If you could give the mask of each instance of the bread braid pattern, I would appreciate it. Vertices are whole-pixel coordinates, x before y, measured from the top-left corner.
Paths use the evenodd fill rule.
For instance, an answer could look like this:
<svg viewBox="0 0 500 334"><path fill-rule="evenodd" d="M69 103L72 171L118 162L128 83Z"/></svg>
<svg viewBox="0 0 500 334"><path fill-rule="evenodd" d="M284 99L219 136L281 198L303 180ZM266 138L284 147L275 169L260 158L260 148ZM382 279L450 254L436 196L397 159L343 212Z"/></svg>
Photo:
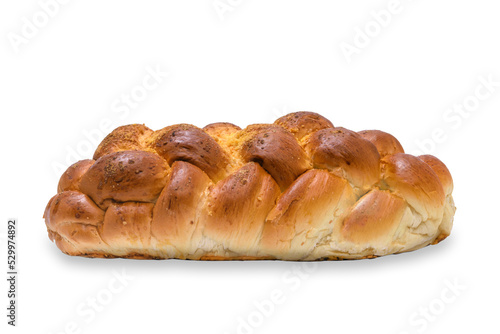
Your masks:
<svg viewBox="0 0 500 334"><path fill-rule="evenodd" d="M243 129L229 123L214 123L201 128L187 124L173 125L154 131L143 125L135 124L118 127L99 144L92 159L78 161L67 169L60 178L58 192L48 203L44 216L50 239L66 254L89 257L115 257L145 259L240 260L252 259L313 260L360 259L410 251L440 242L450 234L455 210L452 194L453 182L447 167L433 155L413 156L405 153L399 141L390 134L376 130L355 132L332 124L329 120L313 112L296 112L279 118L272 124L252 124Z"/></svg>

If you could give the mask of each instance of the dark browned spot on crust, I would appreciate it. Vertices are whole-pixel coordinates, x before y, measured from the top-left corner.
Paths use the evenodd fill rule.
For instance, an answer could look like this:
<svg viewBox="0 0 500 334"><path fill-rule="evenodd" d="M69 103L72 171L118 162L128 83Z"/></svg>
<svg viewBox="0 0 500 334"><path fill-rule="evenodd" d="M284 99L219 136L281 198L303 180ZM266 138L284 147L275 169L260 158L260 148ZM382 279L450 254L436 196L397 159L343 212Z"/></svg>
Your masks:
<svg viewBox="0 0 500 334"><path fill-rule="evenodd" d="M250 138L241 146L241 153L243 160L249 162L251 161L259 163L275 180L282 190L286 189L297 177L310 168L310 163L304 151L292 134L277 125L260 125L256 126L249 126L243 131L251 134Z"/></svg>
<svg viewBox="0 0 500 334"><path fill-rule="evenodd" d="M166 159L170 166L176 161L185 161L193 164L202 170L213 180L217 181L225 176L225 172L228 161L227 155L216 141L209 135L202 130L194 126L185 124L181 124L168 127L158 131L156 139L153 143L153 147L159 155Z"/></svg>
<svg viewBox="0 0 500 334"><path fill-rule="evenodd" d="M166 177L168 173L169 167L165 161L156 154L144 151L120 151L103 156L97 160L82 178L81 185L81 189L86 193L101 206L105 200L110 199L117 201L133 201L150 202L155 200L166 183ZM128 162L133 159L134 165Z"/></svg>
<svg viewBox="0 0 500 334"><path fill-rule="evenodd" d="M306 150L311 158L315 168L324 168L332 170L340 168L345 172L348 179L356 186L362 188L368 188L378 181L380 172L380 156L376 148L370 141L366 140L355 132L341 127L319 130L310 136L305 144Z"/></svg>

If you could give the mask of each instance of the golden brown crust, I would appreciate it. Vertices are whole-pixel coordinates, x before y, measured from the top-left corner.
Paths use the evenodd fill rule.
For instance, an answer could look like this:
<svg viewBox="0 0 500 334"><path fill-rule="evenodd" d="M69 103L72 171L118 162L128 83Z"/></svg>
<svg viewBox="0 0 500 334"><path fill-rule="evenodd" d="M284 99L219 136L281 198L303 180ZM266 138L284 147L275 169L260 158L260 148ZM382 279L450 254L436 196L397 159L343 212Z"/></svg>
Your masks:
<svg viewBox="0 0 500 334"><path fill-rule="evenodd" d="M238 126L231 123L225 122L216 122L218 123L213 123L206 125L203 129L204 131L216 140L221 137L227 137L241 130L242 129Z"/></svg>
<svg viewBox="0 0 500 334"><path fill-rule="evenodd" d="M366 130L358 132L360 136L374 144L378 151L381 157L398 153L405 153L403 148L399 141L395 137L388 133L378 130Z"/></svg>
<svg viewBox="0 0 500 334"><path fill-rule="evenodd" d="M154 202L165 185L169 169L168 165L162 158L155 154L143 151L119 151L103 156L96 161L83 176L80 185L80 189L87 194L98 204L102 205L106 199L123 202L127 201Z"/></svg>
<svg viewBox="0 0 500 334"><path fill-rule="evenodd" d="M68 168L62 175L59 181L58 186L58 193L69 190L80 190L80 183L82 177L94 163L96 161L89 159L85 159L87 160L82 160L75 163Z"/></svg>
<svg viewBox="0 0 500 334"><path fill-rule="evenodd" d="M158 154L167 160L168 164L171 165L177 160L189 162L203 170L212 180L217 181L226 176L226 167L228 164L228 158L226 154L217 142L203 130L191 125L185 124L180 124L167 127L154 133L154 140L151 144Z"/></svg>
<svg viewBox="0 0 500 334"><path fill-rule="evenodd" d="M279 187L271 176L257 163L249 162L227 178L214 186L208 197L205 209L200 219L204 221L204 235L231 251L250 255L257 249L265 218L272 207L280 192Z"/></svg>
<svg viewBox="0 0 500 334"><path fill-rule="evenodd" d="M355 201L348 183L343 179L325 170L315 169L302 174L279 198L276 205L268 214L262 235L261 246L264 254L269 254L280 258L301 259L308 255L319 239L331 233L334 228L334 224L337 219L335 213L342 196L350 197L352 205Z"/></svg>
<svg viewBox="0 0 500 334"><path fill-rule="evenodd" d="M203 198L205 191L213 184L209 177L199 168L187 162L181 161L176 161L172 166L171 172L167 183L157 201L153 211L153 219L151 227L152 237L153 235L159 245L168 244L175 248L181 252L189 252L191 249L191 241L199 223L199 218L196 213L199 205ZM198 235L194 238L199 238L202 236Z"/></svg>
<svg viewBox="0 0 500 334"><path fill-rule="evenodd" d="M248 162L252 161L257 162L274 178L282 190L286 189L298 176L310 168L310 162L304 151L290 132L288 132L281 127L276 125L251 125L241 132L241 154L244 161Z"/></svg>
<svg viewBox="0 0 500 334"><path fill-rule="evenodd" d="M155 132L143 125L134 124L117 128L106 137L96 150L93 160L82 160L69 167L59 180L58 193L48 202L44 215L49 237L65 254L89 257L147 259L240 260L328 260L368 258L414 250L441 241L450 234L455 210L452 196L453 182L447 167L433 155L416 157L406 154L398 141L392 135L376 130L356 132L343 128L336 128L325 118L312 112L298 112L280 118L273 124L254 124L242 129L230 123L214 123L201 128L186 124L172 125Z"/></svg>
<svg viewBox="0 0 500 334"><path fill-rule="evenodd" d="M69 253L76 255L83 249L89 248L93 248L97 245L101 245L102 241L98 235L97 226L104 220L104 212L86 195L77 191L68 190L60 193L53 197L46 208L45 215L46 224L51 240L55 240L58 247Z"/></svg>
<svg viewBox="0 0 500 334"><path fill-rule="evenodd" d="M344 177L356 187L365 192L369 189L379 180L380 170L379 164L380 156L376 148L370 141L366 140L355 132L339 127L320 130L314 133L309 137L305 139L305 148L312 160L315 168L325 168L330 170L340 176Z"/></svg>
<svg viewBox="0 0 500 334"><path fill-rule="evenodd" d="M103 241L108 245L117 249L122 249L124 254L128 253L130 249L140 249L149 247L151 242L151 226L152 214L154 205L150 203L126 202L121 204L113 204L108 207L102 224L98 228Z"/></svg>
<svg viewBox="0 0 500 334"><path fill-rule="evenodd" d="M403 199L392 194L388 191L383 191L375 189L365 195L355 204L343 223L341 232L344 239L359 245L365 244L368 248L377 243L386 243L388 238L391 239L398 227L405 211L407 207L406 203Z"/></svg>
<svg viewBox="0 0 500 334"><path fill-rule="evenodd" d="M442 215L442 211L444 207L445 196L443 187L438 177L428 165L418 158L411 155L399 153L394 155L387 156L382 159L382 180L390 189L394 189L396 193L403 197L407 202L411 206L421 215L426 218L437 218Z"/></svg>
<svg viewBox="0 0 500 334"><path fill-rule="evenodd" d="M417 158L423 161L428 165L429 165L439 178L443 187L444 191L446 195L450 195L453 190L453 180L450 172L446 166L442 161L435 157L431 155L422 155Z"/></svg>
<svg viewBox="0 0 500 334"><path fill-rule="evenodd" d="M80 192L70 190L59 193L50 200L45 212L46 225L50 229L56 232L59 230L59 223L64 222L79 223L89 225L96 226L104 219L104 211L99 208L88 196Z"/></svg>
<svg viewBox="0 0 500 334"><path fill-rule="evenodd" d="M120 126L107 135L99 145L94 154L93 159L96 160L105 155L119 151L142 150L146 150L145 140L152 135L153 131L144 125L138 124L132 124L130 125Z"/></svg>
<svg viewBox="0 0 500 334"><path fill-rule="evenodd" d="M273 124L279 125L283 127L294 135L299 141L307 135L322 129L331 128L335 127L330 121L324 117L314 112L309 112L303 111L288 114L277 119Z"/></svg>

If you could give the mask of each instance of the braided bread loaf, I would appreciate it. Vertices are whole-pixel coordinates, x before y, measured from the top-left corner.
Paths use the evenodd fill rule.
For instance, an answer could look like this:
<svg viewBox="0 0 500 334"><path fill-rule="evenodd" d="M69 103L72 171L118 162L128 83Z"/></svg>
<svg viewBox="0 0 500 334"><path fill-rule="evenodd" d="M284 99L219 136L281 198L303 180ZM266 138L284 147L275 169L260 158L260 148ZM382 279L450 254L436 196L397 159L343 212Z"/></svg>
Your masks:
<svg viewBox="0 0 500 334"><path fill-rule="evenodd" d="M396 138L385 132L374 130L357 132L334 126L326 118L311 112L298 112L281 117L272 124L254 124L242 129L230 123L213 123L202 129L188 124L173 125L156 131L137 124L118 127L100 143L92 160L82 160L70 166L60 179L58 193L48 203L44 216L50 239L66 254L93 257L151 258L159 259L172 258L206 260L249 259L316 260L325 259L359 259L409 251L437 243L447 237L451 230L455 209L452 197L453 183L449 171L441 161L430 155L417 157L406 154Z"/></svg>

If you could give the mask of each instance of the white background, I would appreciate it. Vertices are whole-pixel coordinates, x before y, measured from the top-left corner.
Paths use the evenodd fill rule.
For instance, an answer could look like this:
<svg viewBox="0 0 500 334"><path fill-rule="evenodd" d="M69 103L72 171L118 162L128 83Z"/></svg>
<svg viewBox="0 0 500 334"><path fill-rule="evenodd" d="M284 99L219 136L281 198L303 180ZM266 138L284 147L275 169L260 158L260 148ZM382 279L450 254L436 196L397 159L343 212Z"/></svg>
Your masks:
<svg viewBox="0 0 500 334"><path fill-rule="evenodd" d="M6 326L7 284L1 279L1 333L51 333L411 333L496 332L498 328L498 246L500 229L498 211L498 130L500 99L500 6L495 1L400 1L397 12L380 27L371 13L392 8L389 1L220 1L230 8L218 13L213 1L72 1L61 5L46 22L38 1L2 1L0 8L0 108L2 116L1 211L2 228L1 257L2 278L6 271L5 225L8 217L19 218L19 245L18 328ZM107 260L64 256L48 239L42 215L47 201L55 194L59 175L55 167L91 157L102 124L144 123L154 129L182 122L200 126L223 120L243 126L253 123L271 122L284 113L300 110L316 111L337 124L354 130L379 129L395 134L408 152L423 151L434 154L447 164L455 180L456 219L452 235L442 243L414 252L371 260L316 263L309 268L294 262L222 262ZM118 109L123 95L138 91L150 68L170 73L133 108ZM256 304L281 291L284 300L263 315ZM109 292L115 270L133 277L118 293ZM92 319L87 301L96 297L106 304ZM341 47L350 44L358 51L346 58ZM461 114L449 109L466 103L471 111ZM447 290L448 283L461 285L456 294ZM358 31L371 28L368 43ZM480 82L489 79L498 85L487 88ZM30 35L27 21L39 25ZM430 308L428 320L420 313Z"/></svg>

